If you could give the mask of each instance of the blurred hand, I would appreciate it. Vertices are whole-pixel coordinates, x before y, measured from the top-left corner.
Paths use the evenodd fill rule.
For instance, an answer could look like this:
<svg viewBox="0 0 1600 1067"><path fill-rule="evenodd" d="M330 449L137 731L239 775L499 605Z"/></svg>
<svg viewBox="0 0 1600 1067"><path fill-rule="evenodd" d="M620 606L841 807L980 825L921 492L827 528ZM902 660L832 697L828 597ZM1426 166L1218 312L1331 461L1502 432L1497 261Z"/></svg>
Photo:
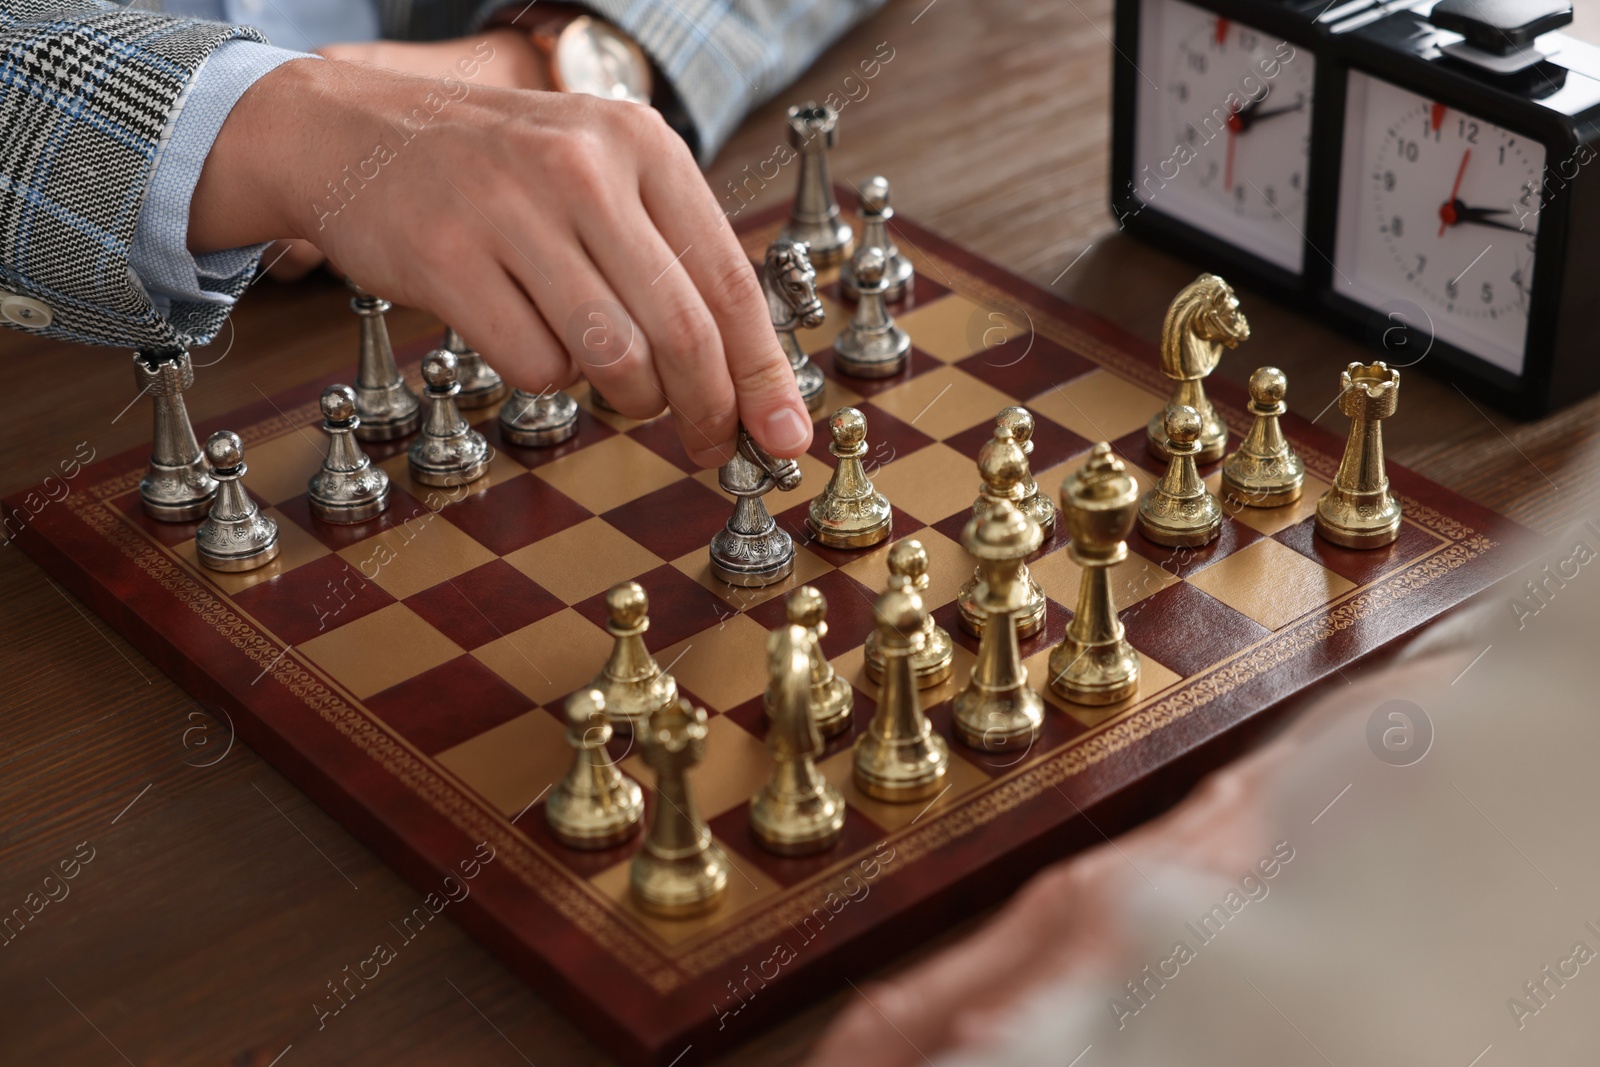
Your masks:
<svg viewBox="0 0 1600 1067"><path fill-rule="evenodd" d="M773 454L793 458L811 443L811 423L773 330L756 275L684 143L651 108L589 97L497 87L488 76L502 57L497 43L471 79L422 78L340 60L290 61L259 80L234 108L211 150L191 205L189 247L198 253L286 237L303 239L366 290L449 321L513 386L534 392L587 378L624 415L645 419L670 409L689 456L705 467L730 458L738 421Z"/></svg>

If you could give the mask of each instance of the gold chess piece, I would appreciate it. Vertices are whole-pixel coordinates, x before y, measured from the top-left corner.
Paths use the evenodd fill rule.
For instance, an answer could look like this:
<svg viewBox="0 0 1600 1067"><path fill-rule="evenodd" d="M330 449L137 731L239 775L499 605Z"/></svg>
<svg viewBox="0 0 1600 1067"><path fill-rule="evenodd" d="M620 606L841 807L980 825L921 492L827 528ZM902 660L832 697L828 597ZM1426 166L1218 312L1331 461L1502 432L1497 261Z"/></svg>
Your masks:
<svg viewBox="0 0 1600 1067"><path fill-rule="evenodd" d="M607 631L615 641L605 666L589 685L601 693L608 716L617 730L628 731L645 722L653 712L673 705L677 699L676 680L660 668L643 641L643 635L650 625L648 616L649 602L645 590L637 582L627 581L613 587L606 593Z"/></svg>
<svg viewBox="0 0 1600 1067"><path fill-rule="evenodd" d="M1013 405L1003 409L997 418L997 424L1003 423L1011 429L1014 438L1022 449L1028 467L1023 480L1023 498L1020 509L1036 522L1040 528L1043 539L1048 540L1052 537L1055 529L1057 516L1056 506L1047 493L1041 493L1031 470L1031 459L1034 449L1032 438L1035 430L1034 416L1027 408Z"/></svg>
<svg viewBox="0 0 1600 1067"><path fill-rule="evenodd" d="M1334 544L1353 549L1376 548L1396 541L1402 518L1401 506L1388 489L1380 421L1396 413L1400 372L1380 361L1369 365L1352 362L1341 375L1340 410L1352 420L1345 450L1332 486L1318 501L1314 523L1316 532Z"/></svg>
<svg viewBox="0 0 1600 1067"><path fill-rule="evenodd" d="M876 713L867 729L857 739L853 755L853 776L856 787L868 796L888 802L908 802L935 796L944 786L950 757L946 741L933 731L932 725L922 709L911 661L923 645L924 605L908 583L901 580L880 596L874 604L877 644L886 660Z"/></svg>
<svg viewBox="0 0 1600 1067"><path fill-rule="evenodd" d="M984 518L971 518L964 529L961 543L978 560L983 576L978 602L987 617L968 685L956 696L953 707L955 734L970 747L993 751L1021 748L1024 752L1043 724L1043 700L1028 685L1028 672L1022 661L1016 630L1016 613L1025 607L1028 593L1017 579L1025 557L1039 548L1043 538L1036 522L1006 500L1000 500Z"/></svg>
<svg viewBox="0 0 1600 1067"><path fill-rule="evenodd" d="M552 790L544 812L553 835L566 846L582 850L598 850L616 846L634 836L643 821L643 797L640 785L620 772L605 747L614 732L607 716L604 694L592 688L577 691L566 699L567 742L574 750L574 763L566 776Z"/></svg>
<svg viewBox="0 0 1600 1067"><path fill-rule="evenodd" d="M814 656L810 677L810 697L812 714L821 736L829 738L849 730L853 708L853 690L849 683L835 672L821 646L821 639L827 635L826 615L827 603L823 594L812 586L802 586L789 593L785 603L787 624L804 627L813 639L811 646ZM776 716L773 691L769 688L764 701L764 708L770 720Z"/></svg>
<svg viewBox="0 0 1600 1067"><path fill-rule="evenodd" d="M828 426L831 437L829 451L836 457L837 463L827 486L809 504L807 527L820 543L831 548L862 548L880 543L889 537L892 529L892 511L887 498L875 489L864 468L862 458L867 452L866 438L867 422L862 412L851 406L833 413Z"/></svg>
<svg viewBox="0 0 1600 1067"><path fill-rule="evenodd" d="M973 509L974 518L985 518L998 501L1005 500L1020 510L1025 498L1024 479L1028 471L1025 455L1008 425L997 422L992 438L979 450L978 465L983 484ZM1023 563L1017 581L1027 594L1027 599L1016 615L1018 637L1025 638L1035 635L1043 626L1046 604L1042 589ZM984 611L980 602L981 568L975 568L972 576L962 587L957 597L958 616L962 628L972 635L981 637L984 624Z"/></svg>
<svg viewBox="0 0 1600 1067"><path fill-rule="evenodd" d="M753 834L766 849L782 855L808 855L828 849L838 841L845 821L845 802L841 793L818 772L814 761L824 748L812 710L813 666L822 657L815 636L803 625L788 625L775 630L768 638L769 678L765 700L772 718L765 740L776 764L773 775L750 802L750 823Z"/></svg>
<svg viewBox="0 0 1600 1067"><path fill-rule="evenodd" d="M1295 502L1302 494L1305 474L1303 462L1283 434L1279 420L1288 411L1284 402L1287 386L1286 374L1274 367L1261 367L1252 374L1248 384L1250 396L1249 409L1255 420L1237 450L1226 457L1221 471L1222 496L1226 505L1268 508L1283 506Z"/></svg>
<svg viewBox="0 0 1600 1067"><path fill-rule="evenodd" d="M1198 474L1196 458L1201 446L1199 440L1203 422L1198 412L1184 404L1167 411L1165 425L1169 468L1151 491L1147 492L1139 502L1138 525L1145 537L1157 544L1169 547L1199 547L1218 537L1223 519L1220 502L1206 487Z"/></svg>
<svg viewBox="0 0 1600 1067"><path fill-rule="evenodd" d="M1076 610L1062 640L1049 657L1050 689L1066 700L1085 705L1110 705L1132 696L1139 688L1140 656L1126 640L1109 584L1110 569L1128 557L1126 541L1132 530L1140 503L1137 485L1107 442L1096 443L1085 466L1065 481L1060 489L1063 520L1070 539L1067 556L1082 569Z"/></svg>
<svg viewBox="0 0 1600 1067"><path fill-rule="evenodd" d="M954 643L948 632L935 621L931 612L924 614L923 645L912 657L913 674L918 688L925 689L941 684L953 673ZM908 582L912 591L925 600L931 581L928 573L929 561L925 547L916 539L906 538L891 546L887 559L891 589L897 580ZM881 683L883 677L884 657L877 644L877 634L875 630L867 635L864 650L866 673L873 682Z"/></svg>
<svg viewBox="0 0 1600 1067"><path fill-rule="evenodd" d="M1207 272L1180 291L1170 305L1163 323L1160 346L1160 361L1163 374L1176 383L1166 406L1151 419L1146 430L1148 451L1160 458L1167 459L1165 417L1178 406L1192 407L1202 419L1196 463L1210 463L1222 458L1226 448L1227 427L1216 413L1203 388L1203 380L1216 368L1224 348L1233 348L1250 338L1250 328L1232 288L1221 278Z"/></svg>
<svg viewBox="0 0 1600 1067"><path fill-rule="evenodd" d="M643 759L656 771L656 802L644 842L632 860L629 883L634 900L642 909L661 919L682 919L702 915L716 909L726 896L729 874L728 858L712 839L711 831L699 814L687 780L687 771L704 758L708 730L706 711L681 699L651 714L640 738Z"/></svg>

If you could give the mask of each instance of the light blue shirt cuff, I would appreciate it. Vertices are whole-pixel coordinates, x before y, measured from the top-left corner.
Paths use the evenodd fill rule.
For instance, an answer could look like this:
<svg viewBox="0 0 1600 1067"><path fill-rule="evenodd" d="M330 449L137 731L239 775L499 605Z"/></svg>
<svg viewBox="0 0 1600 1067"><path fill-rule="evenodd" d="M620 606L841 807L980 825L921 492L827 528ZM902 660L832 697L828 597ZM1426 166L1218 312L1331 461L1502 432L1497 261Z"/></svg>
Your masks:
<svg viewBox="0 0 1600 1067"><path fill-rule="evenodd" d="M214 140L237 101L255 81L288 59L306 58L304 54L244 40L232 40L215 49L191 79L158 146L156 160L130 248L130 266L162 314L168 314L174 301L232 305L234 298L208 282L227 281L255 268L265 244L194 255L186 248L191 200Z"/></svg>

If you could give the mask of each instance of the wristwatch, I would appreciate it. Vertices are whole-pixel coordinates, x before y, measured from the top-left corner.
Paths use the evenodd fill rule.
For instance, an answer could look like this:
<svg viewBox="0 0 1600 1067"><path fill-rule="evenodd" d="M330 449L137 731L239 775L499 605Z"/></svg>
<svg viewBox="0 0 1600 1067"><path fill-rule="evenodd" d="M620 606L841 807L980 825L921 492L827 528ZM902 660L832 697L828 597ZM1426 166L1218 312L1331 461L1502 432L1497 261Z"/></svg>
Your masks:
<svg viewBox="0 0 1600 1067"><path fill-rule="evenodd" d="M638 45L607 21L573 8L541 3L533 6L517 18L499 23L527 30L534 45L547 59L554 88L561 91L650 105L655 81L650 61Z"/></svg>

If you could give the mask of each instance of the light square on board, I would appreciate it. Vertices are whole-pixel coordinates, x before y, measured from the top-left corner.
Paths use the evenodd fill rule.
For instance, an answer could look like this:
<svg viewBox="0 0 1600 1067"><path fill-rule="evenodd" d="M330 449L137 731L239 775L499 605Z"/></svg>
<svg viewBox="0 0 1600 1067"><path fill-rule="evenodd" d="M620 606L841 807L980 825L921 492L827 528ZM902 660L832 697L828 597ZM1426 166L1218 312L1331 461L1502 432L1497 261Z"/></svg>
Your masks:
<svg viewBox="0 0 1600 1067"><path fill-rule="evenodd" d="M796 544L794 570L784 581L763 587L748 588L729 585L711 573L708 548L695 549L672 561L672 566L718 597L727 607L728 612L742 612L785 595L799 586L812 582L834 568L801 545Z"/></svg>
<svg viewBox="0 0 1600 1067"><path fill-rule="evenodd" d="M325 456L327 438L320 430L312 427L300 427L263 442L250 445L246 450L246 472L242 480L244 485L263 500L276 505L307 491L309 479L320 470Z"/></svg>
<svg viewBox="0 0 1600 1067"><path fill-rule="evenodd" d="M727 894L719 906L709 914L695 918L666 920L655 918L645 913L633 900L630 890L631 859L617 864L590 879L590 884L622 911L665 943L674 946L682 944L695 936L723 928L731 923L734 917L754 905L773 898L782 891L781 886L755 864L740 861L738 853L723 842L717 844L729 858L730 867Z"/></svg>
<svg viewBox="0 0 1600 1067"><path fill-rule="evenodd" d="M403 604L395 603L317 636L297 648L360 700L418 675L461 654L463 650Z"/></svg>
<svg viewBox="0 0 1600 1067"><path fill-rule="evenodd" d="M677 466L655 454L626 434L619 434L538 468L533 473L598 515L667 486L683 477Z"/></svg>
<svg viewBox="0 0 1600 1067"><path fill-rule="evenodd" d="M515 817L566 774L572 762L572 749L566 742L566 729L559 720L543 709L534 709L437 754L434 758L507 817Z"/></svg>
<svg viewBox="0 0 1600 1067"><path fill-rule="evenodd" d="M1181 580L1176 574L1136 552L1130 551L1124 561L1108 570L1114 605L1121 611ZM1066 549L1062 548L1028 563L1030 573L1051 598L1070 608L1075 608L1082 580L1082 568L1072 561Z"/></svg>
<svg viewBox="0 0 1600 1067"><path fill-rule="evenodd" d="M873 479L875 487L895 505L929 526L964 509L970 509L978 494L979 482L975 465L943 443L935 443L907 456L898 458L875 473ZM970 472L970 477L962 477L963 472Z"/></svg>
<svg viewBox="0 0 1600 1067"><path fill-rule="evenodd" d="M1309 473L1305 477L1301 498L1293 503L1275 508L1242 507L1224 502L1224 510L1238 521L1269 537L1314 515L1318 500L1330 488L1329 483Z"/></svg>
<svg viewBox="0 0 1600 1067"><path fill-rule="evenodd" d="M504 556L507 562L568 604L575 604L618 583L654 569L664 561L602 519L594 517Z"/></svg>
<svg viewBox="0 0 1600 1067"><path fill-rule="evenodd" d="M960 294L952 293L929 304L917 307L898 317L897 322L911 336L913 344L945 363L952 363L985 349L1025 342L1027 325L995 309L986 307Z"/></svg>
<svg viewBox="0 0 1600 1067"><path fill-rule="evenodd" d="M855 785L853 770L854 748L844 749L820 763L818 768L826 779L839 789L849 806L888 831L899 830L926 817L928 813L946 810L990 780L988 776L969 762L959 742L948 742L951 751L944 790L935 796L920 800L898 803L876 800L861 792Z"/></svg>
<svg viewBox="0 0 1600 1067"><path fill-rule="evenodd" d="M819 298L825 313L824 322L816 329L801 329L796 332L796 338L802 350L809 356L832 346L837 335L851 317L852 309L838 302L819 290Z"/></svg>
<svg viewBox="0 0 1600 1067"><path fill-rule="evenodd" d="M535 703L551 707L591 679L603 668L614 642L608 634L570 607L473 650L472 654Z"/></svg>
<svg viewBox="0 0 1600 1067"><path fill-rule="evenodd" d="M496 555L450 522L442 513L428 512L341 550L338 554L396 598L402 599L491 561Z"/></svg>
<svg viewBox="0 0 1600 1067"><path fill-rule="evenodd" d="M1047 704L1070 716L1085 727L1092 729L1102 726L1123 716L1148 699L1182 680L1181 676L1148 654L1140 653L1140 667L1139 688L1133 696L1111 705L1096 706L1077 704L1060 697L1050 687L1051 676L1049 658L1053 649L1048 647L1027 658L1023 663L1028 668L1030 685L1040 691ZM1047 709L1046 714L1056 714L1054 710Z"/></svg>
<svg viewBox="0 0 1600 1067"><path fill-rule="evenodd" d="M1274 630L1324 605L1355 588L1354 584L1297 552L1269 538L1264 538L1188 578L1191 584L1267 627Z"/></svg>
<svg viewBox="0 0 1600 1067"><path fill-rule="evenodd" d="M207 579L230 596L289 573L298 568L330 554L330 550L298 525L272 507L262 509L262 514L271 518L277 523L279 536L279 553L271 563L253 570L238 572L211 571L199 562L193 537L172 547L175 553L200 571Z"/></svg>
<svg viewBox="0 0 1600 1067"><path fill-rule="evenodd" d="M1014 399L958 368L941 366L873 397L874 405L936 439L948 438L982 422L992 421L1001 410L1013 403Z"/></svg>
<svg viewBox="0 0 1600 1067"><path fill-rule="evenodd" d="M1162 398L1104 369L1097 369L1038 395L1029 402L1029 407L1092 442L1113 441L1144 426L1163 402Z"/></svg>
<svg viewBox="0 0 1600 1067"><path fill-rule="evenodd" d="M767 681L766 652L767 630L744 614L734 614L722 622L678 643L656 652L656 660L685 687L706 701L710 712L726 711L763 692Z"/></svg>
<svg viewBox="0 0 1600 1067"><path fill-rule="evenodd" d="M931 611L955 599L962 585L973 573L973 560L958 543L931 527L915 531L912 537L923 545L929 560L928 574L929 586L922 598L926 609ZM887 558L892 541L876 548L840 569L877 594L888 589L888 575Z"/></svg>
<svg viewBox="0 0 1600 1067"><path fill-rule="evenodd" d="M771 777L774 763L765 743L747 731L732 719L720 715L709 717L704 760L688 772L689 786L702 817L709 820L724 812L747 803ZM621 769L653 793L657 775L636 751L621 762Z"/></svg>

